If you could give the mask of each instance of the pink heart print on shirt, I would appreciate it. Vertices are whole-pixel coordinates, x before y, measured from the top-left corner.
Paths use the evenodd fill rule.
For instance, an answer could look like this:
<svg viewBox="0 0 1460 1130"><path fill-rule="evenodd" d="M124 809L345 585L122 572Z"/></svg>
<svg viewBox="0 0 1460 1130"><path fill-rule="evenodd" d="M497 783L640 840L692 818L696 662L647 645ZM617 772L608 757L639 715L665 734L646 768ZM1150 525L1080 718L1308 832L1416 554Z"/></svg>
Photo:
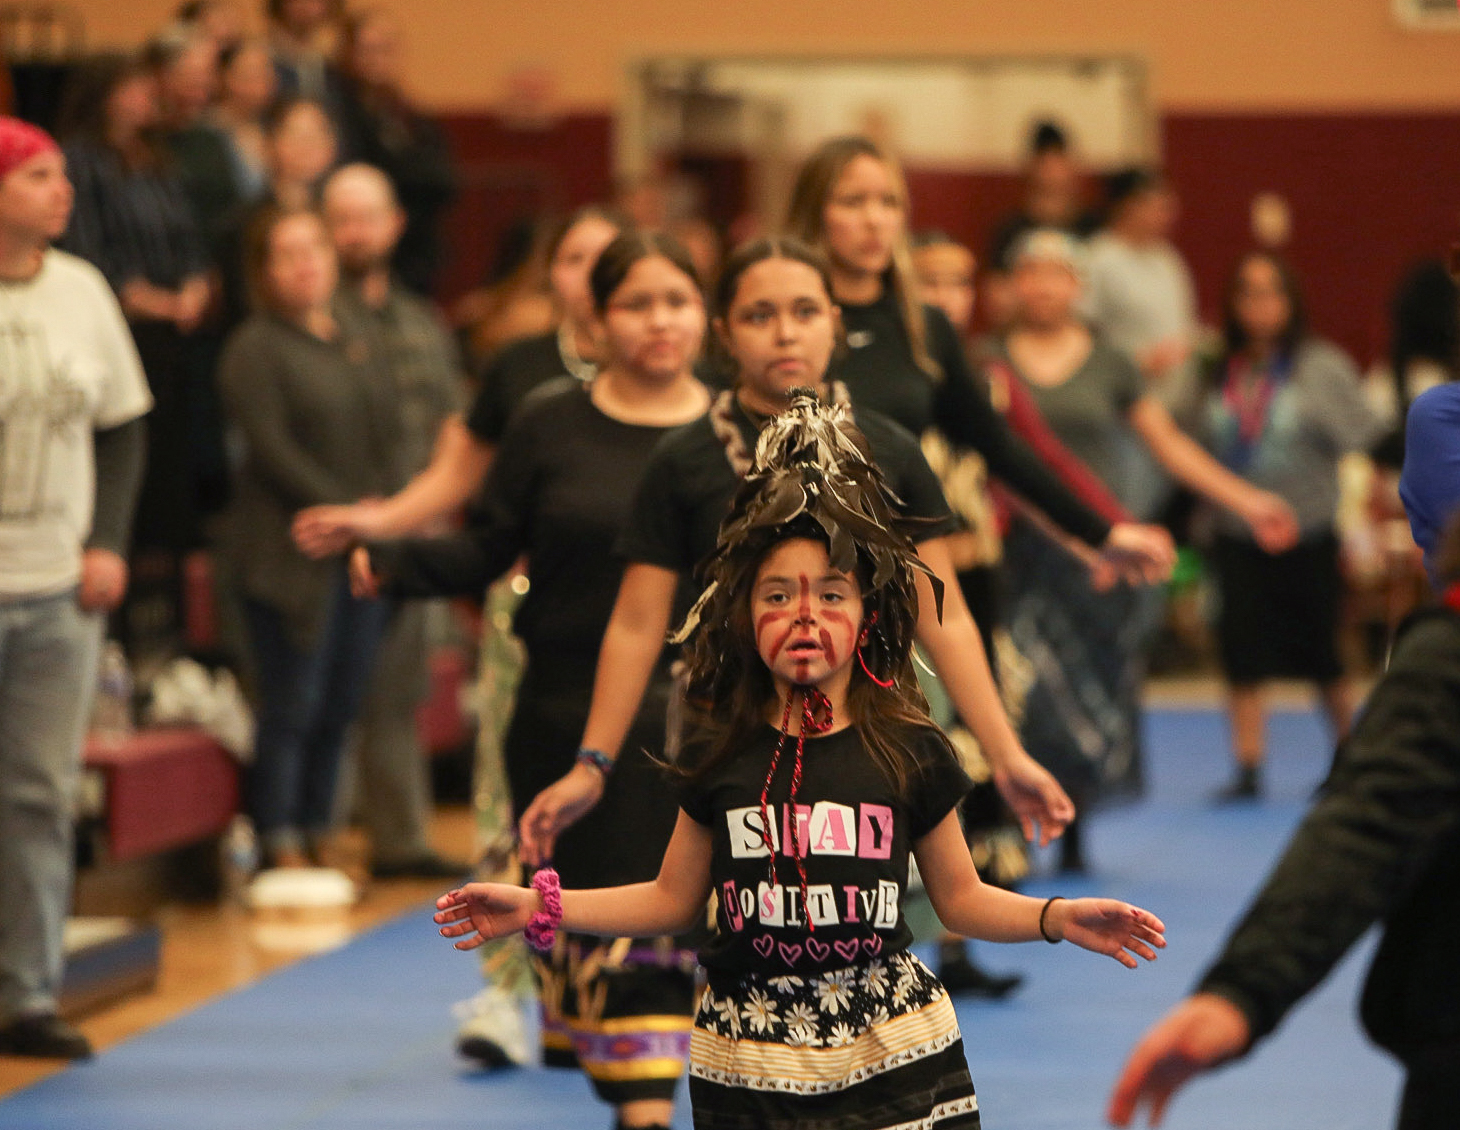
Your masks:
<svg viewBox="0 0 1460 1130"><path fill-rule="evenodd" d="M769 958L774 946L774 941L770 935L763 935L754 939L752 943L753 947L762 958Z"/></svg>
<svg viewBox="0 0 1460 1130"><path fill-rule="evenodd" d="M819 963L825 960L832 950L828 944L821 942L814 938L809 938L806 944L806 950L813 960Z"/></svg>
<svg viewBox="0 0 1460 1130"><path fill-rule="evenodd" d="M862 939L862 946L868 954L874 956L881 952L882 944L882 939L875 935L871 937Z"/></svg>
<svg viewBox="0 0 1460 1130"><path fill-rule="evenodd" d="M859 939L847 939L834 942L833 947L841 958L848 963L854 962L860 949Z"/></svg>
<svg viewBox="0 0 1460 1130"><path fill-rule="evenodd" d="M781 941L777 946L779 954L784 962L789 965L794 965L802 958L803 948L800 944L789 944Z"/></svg>

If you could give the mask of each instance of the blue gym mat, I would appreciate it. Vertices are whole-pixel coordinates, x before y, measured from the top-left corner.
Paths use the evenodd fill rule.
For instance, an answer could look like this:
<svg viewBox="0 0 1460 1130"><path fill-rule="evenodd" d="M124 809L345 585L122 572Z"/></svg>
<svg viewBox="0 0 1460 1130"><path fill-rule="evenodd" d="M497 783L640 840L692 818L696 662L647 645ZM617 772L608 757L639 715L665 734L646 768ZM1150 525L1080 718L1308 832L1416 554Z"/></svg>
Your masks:
<svg viewBox="0 0 1460 1130"><path fill-rule="evenodd" d="M323 956L305 961L0 1101L0 1130L595 1130L613 1121L576 1073L531 1068L480 1075L454 1056L450 1004L475 992L476 962L437 937L425 907ZM1171 946L1159 962L1134 972L1069 946L976 947L985 966L1026 973L1026 986L1008 1002L961 1002L957 1010L988 1130L1091 1130L1098 1127L1114 1075L1138 1035L1189 987L1264 874L1328 765L1328 741L1316 715L1280 712L1272 718L1268 800L1261 805L1218 810L1205 800L1227 775L1225 723L1216 712L1161 710L1147 716L1149 788L1144 802L1093 816L1086 838L1094 875L1086 879L1041 878L1026 887L1033 895L1101 893L1137 901L1165 918ZM1191 1087L1175 1101L1165 1124L1173 1130L1371 1130L1391 1124L1401 1073L1363 1040L1355 1016L1356 993L1372 944L1366 942L1255 1056ZM688 1109L679 1110L675 1127L690 1127Z"/></svg>

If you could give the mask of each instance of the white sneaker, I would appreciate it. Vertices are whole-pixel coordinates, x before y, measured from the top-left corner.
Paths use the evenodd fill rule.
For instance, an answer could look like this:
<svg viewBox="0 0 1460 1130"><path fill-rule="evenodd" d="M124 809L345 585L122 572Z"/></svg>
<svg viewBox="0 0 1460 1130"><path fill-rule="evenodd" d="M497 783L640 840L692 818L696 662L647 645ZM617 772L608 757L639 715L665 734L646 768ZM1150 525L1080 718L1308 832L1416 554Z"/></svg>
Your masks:
<svg viewBox="0 0 1460 1130"><path fill-rule="evenodd" d="M461 1055L479 1062L488 1069L525 1065L532 1059L521 999L495 985L489 984L473 997L454 1006L452 1010L460 1021L455 1049Z"/></svg>

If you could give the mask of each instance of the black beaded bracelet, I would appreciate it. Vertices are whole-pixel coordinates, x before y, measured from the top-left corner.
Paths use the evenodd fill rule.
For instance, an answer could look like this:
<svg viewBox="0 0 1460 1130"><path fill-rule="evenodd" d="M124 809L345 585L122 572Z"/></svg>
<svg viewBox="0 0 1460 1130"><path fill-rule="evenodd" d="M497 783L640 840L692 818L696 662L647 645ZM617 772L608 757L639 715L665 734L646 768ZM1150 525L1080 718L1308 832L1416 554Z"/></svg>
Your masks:
<svg viewBox="0 0 1460 1130"><path fill-rule="evenodd" d="M578 762L593 766L606 778L610 775L615 762L602 751L586 748L581 748L575 757Z"/></svg>
<svg viewBox="0 0 1460 1130"><path fill-rule="evenodd" d="M1046 929L1046 915L1053 902L1058 901L1064 901L1063 896L1053 896L1045 901L1040 913L1038 926L1040 934L1047 943L1057 944L1062 940L1050 936Z"/></svg>

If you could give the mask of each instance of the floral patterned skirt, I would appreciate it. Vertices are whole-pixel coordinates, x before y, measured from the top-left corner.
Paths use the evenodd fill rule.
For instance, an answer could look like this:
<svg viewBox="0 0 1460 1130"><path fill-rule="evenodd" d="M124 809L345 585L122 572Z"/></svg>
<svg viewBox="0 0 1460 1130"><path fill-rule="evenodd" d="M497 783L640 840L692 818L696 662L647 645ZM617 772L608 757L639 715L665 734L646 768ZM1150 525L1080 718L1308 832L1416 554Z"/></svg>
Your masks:
<svg viewBox="0 0 1460 1130"><path fill-rule="evenodd" d="M809 975L712 975L697 1014L690 1049L690 1092L696 1130L979 1130L979 1113L953 1006L941 984L917 958L904 952L856 965Z"/></svg>

